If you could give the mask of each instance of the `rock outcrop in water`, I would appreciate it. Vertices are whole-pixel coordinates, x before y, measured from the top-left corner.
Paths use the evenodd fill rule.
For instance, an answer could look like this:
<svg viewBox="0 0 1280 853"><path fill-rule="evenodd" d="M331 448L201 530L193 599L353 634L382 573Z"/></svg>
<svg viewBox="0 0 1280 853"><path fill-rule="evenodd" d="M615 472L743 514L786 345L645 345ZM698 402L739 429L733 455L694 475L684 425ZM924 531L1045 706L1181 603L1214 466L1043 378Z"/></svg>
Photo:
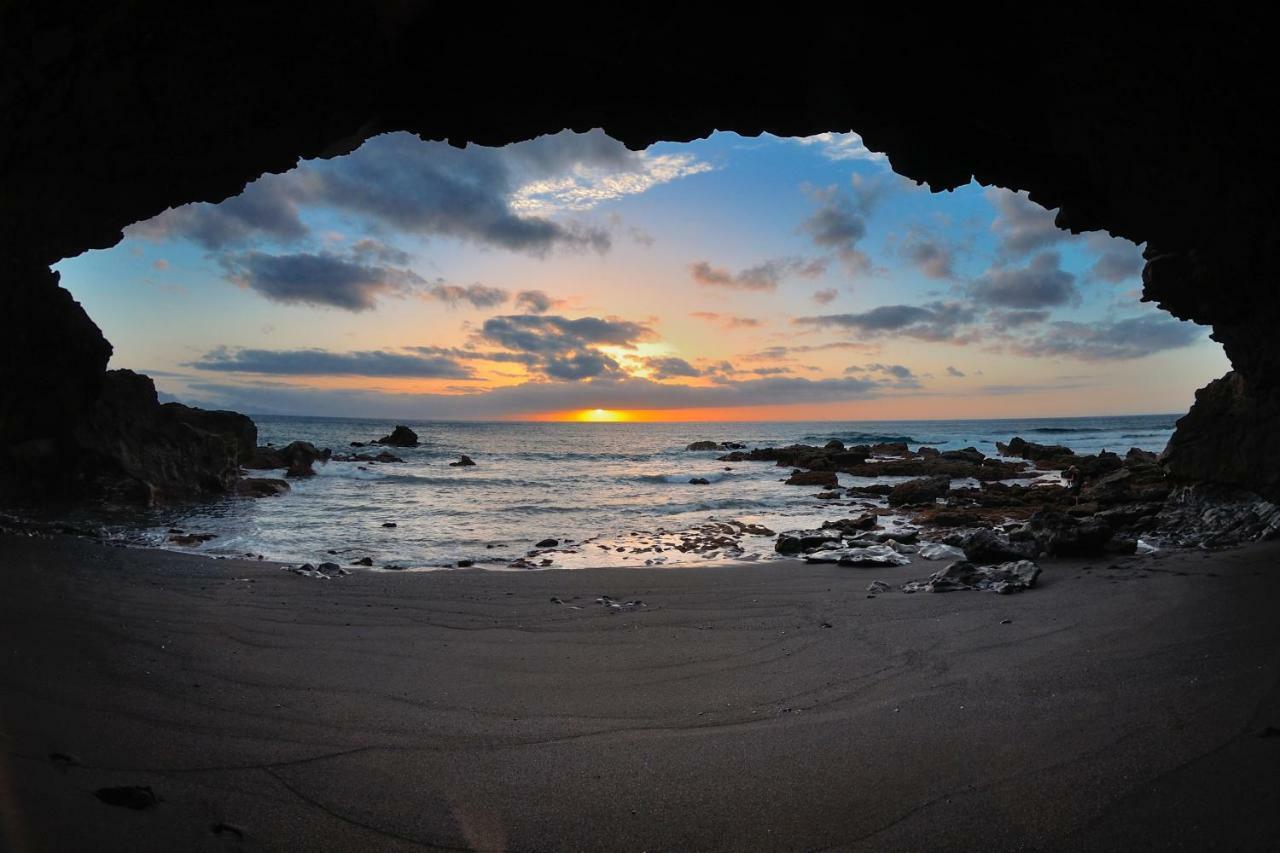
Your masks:
<svg viewBox="0 0 1280 853"><path fill-rule="evenodd" d="M419 446L419 437L413 430L406 426L402 425L397 425L391 433L371 443L400 447L415 447Z"/></svg>
<svg viewBox="0 0 1280 853"><path fill-rule="evenodd" d="M174 403L160 403L150 378L124 369L104 372L96 401L77 424L62 427L58 436L30 441L11 449L6 468L26 485L27 493L15 492L13 479L0 479L13 502L46 498L89 498L113 504L153 504L223 495L232 491L240 475L240 465L251 457L256 441L256 428L249 418L233 412L203 410Z"/></svg>

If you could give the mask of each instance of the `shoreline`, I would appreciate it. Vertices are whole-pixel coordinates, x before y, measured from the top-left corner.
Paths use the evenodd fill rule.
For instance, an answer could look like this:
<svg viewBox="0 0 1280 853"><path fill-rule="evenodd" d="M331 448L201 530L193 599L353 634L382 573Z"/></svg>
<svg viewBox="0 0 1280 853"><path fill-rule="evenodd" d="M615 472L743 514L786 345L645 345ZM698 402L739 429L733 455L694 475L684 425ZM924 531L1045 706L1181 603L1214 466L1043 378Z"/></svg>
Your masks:
<svg viewBox="0 0 1280 853"><path fill-rule="evenodd" d="M1274 618L1280 594L1271 577L1280 542L1145 558L1052 559L1030 593L867 594L867 583L922 577L927 564L871 569L785 561L706 566L692 572L636 567L550 572L376 572L317 582L264 563L114 547L77 539L0 536L0 646L8 655L0 677L6 839L13 850L438 849L1109 849L1263 849L1276 835L1277 739L1254 735L1280 723L1280 626ZM95 790L147 785L160 802L139 811L99 802Z"/></svg>

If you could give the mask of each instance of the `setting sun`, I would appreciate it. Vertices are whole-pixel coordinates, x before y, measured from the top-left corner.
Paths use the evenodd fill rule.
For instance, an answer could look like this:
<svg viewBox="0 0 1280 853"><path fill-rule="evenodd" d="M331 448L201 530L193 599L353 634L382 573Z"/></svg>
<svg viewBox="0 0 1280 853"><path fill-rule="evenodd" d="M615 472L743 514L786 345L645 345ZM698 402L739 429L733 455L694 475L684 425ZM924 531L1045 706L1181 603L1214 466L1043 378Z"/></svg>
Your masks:
<svg viewBox="0 0 1280 853"><path fill-rule="evenodd" d="M597 409L584 410L578 414L577 419L581 421L592 422L619 422L627 419L626 413L619 411L596 408Z"/></svg>

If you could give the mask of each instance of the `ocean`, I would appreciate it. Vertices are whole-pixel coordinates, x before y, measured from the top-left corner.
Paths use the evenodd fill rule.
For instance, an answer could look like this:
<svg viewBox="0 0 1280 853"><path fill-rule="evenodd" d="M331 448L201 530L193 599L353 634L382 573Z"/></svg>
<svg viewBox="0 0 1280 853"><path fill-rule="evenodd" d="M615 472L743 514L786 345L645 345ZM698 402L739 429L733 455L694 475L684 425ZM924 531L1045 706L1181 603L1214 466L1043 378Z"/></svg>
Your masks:
<svg viewBox="0 0 1280 853"><path fill-rule="evenodd" d="M898 441L947 449L971 446L995 456L995 443L1019 435L1033 442L1064 444L1079 452L1164 449L1177 415L1019 420L733 423L652 423L410 422L422 442L418 448L391 448L405 464L316 463L317 477L293 481L290 494L262 499L231 498L201 505L164 508L108 524L107 534L124 541L220 556L257 556L290 563L330 561L348 565L365 556L379 569L440 569L468 562L483 568L502 569L531 552L539 541L554 537L561 547L533 556L534 565L556 568L614 565L685 565L730 560L773 559L773 536L742 534L741 525L761 525L776 531L819 526L823 520L848 516L853 511L846 503L816 500L817 489L782 485L786 472L767 462L717 462L720 452L689 452L684 448L693 441L738 442L750 447L843 440L846 444ZM369 441L391 432L394 421L257 415L260 443L280 445L299 439L346 453L352 441ZM728 531L724 523L738 523L736 547L688 553L673 548L692 530ZM169 542L172 529L214 535L194 549ZM463 452L475 459L475 467L449 467ZM842 486L872 482L841 474ZM706 478L710 485L689 485L694 477Z"/></svg>

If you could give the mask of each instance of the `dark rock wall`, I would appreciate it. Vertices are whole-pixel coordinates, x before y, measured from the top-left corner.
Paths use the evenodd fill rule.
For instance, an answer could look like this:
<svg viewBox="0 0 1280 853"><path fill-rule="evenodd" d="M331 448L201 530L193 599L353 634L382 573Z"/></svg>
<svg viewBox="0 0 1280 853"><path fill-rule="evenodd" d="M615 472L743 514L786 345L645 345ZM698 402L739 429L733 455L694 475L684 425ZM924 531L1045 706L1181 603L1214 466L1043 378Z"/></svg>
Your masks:
<svg viewBox="0 0 1280 853"><path fill-rule="evenodd" d="M345 154L373 133L404 128L426 138L497 145L559 130L600 127L632 147L703 136L717 129L794 135L856 129L871 148L887 152L896 171L943 191L971 180L1030 191L1034 201L1060 209L1059 224L1073 230L1103 229L1149 245L1144 295L1176 315L1212 325L1241 378L1233 393L1248 406L1200 408L1200 417L1238 434L1239 454L1263 447L1253 422L1229 412L1276 410L1280 394L1273 330L1280 321L1280 297L1268 277L1280 261L1280 220L1275 213L1277 163L1271 136L1262 132L1272 110L1270 29L1262 18L1224 17L1172 5L1157 15L1078 8L1065 15L1034 5L941 13L891 13L865 7L847 24L810 12L784 17L775 6L737 6L730 18L684 10L671 20L638 11L558 21L544 8L516 14L395 0L350 4L181 5L137 0L84 6L67 16L53 4L4 4L0 16L0 273L4 278L2 338L17 334L31 346L6 344L3 378L18 377L18 389L3 388L0 441L46 434L31 419L71 420L94 398L108 346L76 305L50 284L46 266L64 257L119 242L122 227L184 202L222 200L262 173L288 170L298 158ZM1177 439L1169 458L1176 471L1209 470L1228 480L1270 459L1214 467L1211 459L1184 466ZM42 412L30 412L28 387L38 373L54 391Z"/></svg>

